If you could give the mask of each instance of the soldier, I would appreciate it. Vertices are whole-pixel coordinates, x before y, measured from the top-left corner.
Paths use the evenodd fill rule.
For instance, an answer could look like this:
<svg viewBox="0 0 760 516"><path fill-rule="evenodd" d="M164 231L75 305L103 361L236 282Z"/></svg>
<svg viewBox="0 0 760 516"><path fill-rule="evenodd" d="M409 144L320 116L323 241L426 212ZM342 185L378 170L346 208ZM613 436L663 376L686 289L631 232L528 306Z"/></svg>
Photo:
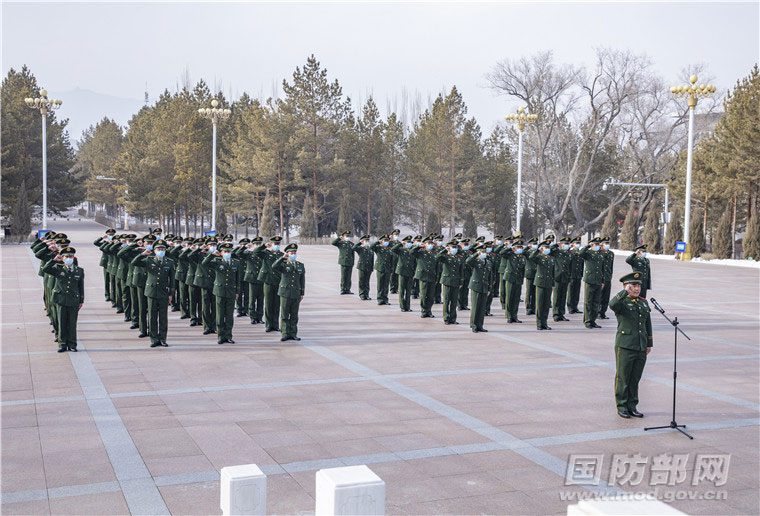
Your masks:
<svg viewBox="0 0 760 516"><path fill-rule="evenodd" d="M508 261L502 254L502 251L510 247L513 239L509 236L504 242L504 237L501 235L496 235L494 243L494 254L499 257L498 274L499 288L498 292L500 303L502 310L506 310L506 284L505 273Z"/></svg>
<svg viewBox="0 0 760 516"><path fill-rule="evenodd" d="M467 259L474 254L474 250L471 250L470 239L465 238L460 240L459 241L459 253L463 259L462 280L462 285L464 286L469 285L470 276L472 272L471 267L467 262ZM463 288L459 290L458 309L460 310L471 310L468 306L468 288Z"/></svg>
<svg viewBox="0 0 760 516"><path fill-rule="evenodd" d="M615 394L618 415L627 419L631 417L644 417L637 409L638 400L638 387L648 355L653 345L653 338L650 309L647 300L640 296L643 273L631 272L620 279L624 287L609 303L609 307L617 316L617 328L615 341L616 361Z"/></svg>
<svg viewBox="0 0 760 516"><path fill-rule="evenodd" d="M492 269L490 265L487 261L487 252L483 245L480 245L475 247L470 255L465 261L465 265L470 267L469 287L471 298L471 309L470 326L473 333L482 332L488 332L483 327L485 313L486 309L485 305L489 292L490 286L492 282Z"/></svg>
<svg viewBox="0 0 760 516"><path fill-rule="evenodd" d="M45 307L50 323L54 328L50 331L56 335L56 341L58 338L57 308L52 299L53 290L55 285L55 277L49 272L45 272L45 267L54 260L59 253L61 249L68 247L70 241L66 238L59 238L57 234L53 240L48 240L42 245L37 245L33 256L41 260L39 271L39 275L43 276L43 299Z"/></svg>
<svg viewBox="0 0 760 516"><path fill-rule="evenodd" d="M412 281L411 296L412 299L419 299L419 280L413 277ZM416 235L413 240L413 246L419 246L422 240L422 235ZM412 253L412 267L416 272L416 256Z"/></svg>
<svg viewBox="0 0 760 516"><path fill-rule="evenodd" d="M257 236L252 239L238 255L239 259L244 262L244 269L243 284L248 290L248 313L251 324L259 324L263 322L264 312L264 284L258 277L262 266L263 260L261 256L253 254L253 250L257 247L262 246L263 240L261 236Z"/></svg>
<svg viewBox="0 0 760 516"><path fill-rule="evenodd" d="M111 282L107 268L108 260L107 254L101 250L101 256L99 264L103 269L104 281L104 292L106 301L111 301L110 290ZM112 239L115 232L114 228L110 228L105 231L105 235L96 239L93 243L99 248L102 242L110 242Z"/></svg>
<svg viewBox="0 0 760 516"><path fill-rule="evenodd" d="M354 263L354 246L352 242L351 231L348 230L343 232L340 236L332 241L331 244L339 249L338 261L340 268L340 294L345 295L354 294L351 292L352 274Z"/></svg>
<svg viewBox="0 0 760 516"><path fill-rule="evenodd" d="M584 260L584 280L585 284L584 297L584 324L586 328L600 328L595 321L599 311L599 304L604 281L604 258L600 251L600 238L597 237L591 240L589 244L582 248L578 255Z"/></svg>
<svg viewBox="0 0 760 516"><path fill-rule="evenodd" d="M436 267L437 263L434 250L435 246L432 237L429 236L422 240L422 246L413 246L412 253L416 259L415 277L420 283L420 296L421 318L432 318L434 317L431 311L435 295Z"/></svg>
<svg viewBox="0 0 760 516"><path fill-rule="evenodd" d="M492 241L485 242L487 256L487 261L491 264L492 278L492 283L490 287L490 292L486 304L486 316L492 316L491 309L493 298L498 294L499 284L499 279L498 270L501 259L499 255L494 254L494 242Z"/></svg>
<svg viewBox="0 0 760 516"><path fill-rule="evenodd" d="M131 263L145 268L147 275L145 287L145 294L148 301L149 325L151 348L160 346L167 347L168 313L168 307L171 302L171 298L175 275L175 261L166 256L167 242L162 239L157 239L153 246L153 250L145 249L144 253L137 255Z"/></svg>
<svg viewBox="0 0 760 516"><path fill-rule="evenodd" d="M504 310L506 306L502 303L501 280L501 276L503 273L503 269L501 269L501 264L502 260L499 253L503 244L503 235L494 235L492 255L495 262L495 268L494 272L495 276L494 281L494 289L492 294L494 298L498 297L502 306L502 310Z"/></svg>
<svg viewBox="0 0 760 516"><path fill-rule="evenodd" d="M389 237L387 234L381 236L379 240L373 243L369 248L376 254L375 264L374 268L376 272L377 284L377 305L389 305L388 298L388 294L390 278L392 271L393 254L389 247Z"/></svg>
<svg viewBox="0 0 760 516"><path fill-rule="evenodd" d="M523 323L517 317L526 265L526 258L524 254L523 241L519 238L511 240L511 246L504 246L499 252L502 262L506 261L505 269L502 275L503 282L502 287L504 291L506 304L505 311L505 317L508 323Z"/></svg>
<svg viewBox="0 0 760 516"><path fill-rule="evenodd" d="M396 243L391 247L391 251L397 259L395 273L398 278L398 285L399 305L401 312L411 312L410 304L411 296L411 285L415 270L413 264L414 258L411 252L412 244L412 236L408 235L401 241Z"/></svg>
<svg viewBox="0 0 760 516"><path fill-rule="evenodd" d="M436 262L436 276L434 288L434 304L442 304L442 285L440 282L442 274L442 262ZM435 254L444 248L443 243L444 238L442 234L434 234L434 241L435 245L434 254ZM457 238L455 234L455 238Z"/></svg>
<svg viewBox="0 0 760 516"><path fill-rule="evenodd" d="M601 243L602 247L600 253L603 257L603 277L604 281L600 296L599 308L600 308L598 319L608 319L606 312L611 294L611 285L613 276L614 254L610 249L610 237L606 236L601 238Z"/></svg>
<svg viewBox="0 0 760 516"><path fill-rule="evenodd" d="M238 245L233 250L233 258L240 260L241 274L241 281L239 281L238 294L236 303L237 305L237 317L241 317L248 316L249 296L249 285L245 280L247 266L247 262L244 257L243 254L247 249L248 244L250 244L250 239L246 238L239 239Z"/></svg>
<svg viewBox="0 0 760 516"><path fill-rule="evenodd" d="M534 282L536 271L536 263L530 260L526 260L525 269L525 279L526 291L525 295L526 315L535 315L535 308L536 292ZM530 253L538 248L538 241L535 236L527 241L528 249L525 250L526 256Z"/></svg>
<svg viewBox="0 0 760 516"><path fill-rule="evenodd" d="M374 264L374 253L370 248L370 235L362 235L359 242L353 245L353 250L358 256L358 260L357 267L359 279L359 296L361 300L370 300L370 280Z"/></svg>
<svg viewBox="0 0 760 516"><path fill-rule="evenodd" d="M305 293L305 268L303 263L297 261L297 244L293 243L286 246L284 255L279 257L272 265L272 270L281 276L277 294L280 298L280 311L282 334L280 341L295 340L302 340L297 335L297 329L300 304Z"/></svg>
<svg viewBox="0 0 760 516"><path fill-rule="evenodd" d="M258 279L263 285L264 300L265 330L267 332L280 331L278 318L280 310L280 296L277 294L280 282L280 272L272 269L272 264L284 254L280 251L280 243L283 239L279 236L273 236L266 245L253 248L252 254L261 258L262 262L258 277Z"/></svg>
<svg viewBox="0 0 760 516"><path fill-rule="evenodd" d="M172 257L176 264L175 281L181 314L179 319L186 319L191 318L190 311L189 290L186 282L187 272L189 264L188 255L193 241L193 237L185 237L182 241L180 246L175 247Z"/></svg>
<svg viewBox="0 0 760 516"><path fill-rule="evenodd" d="M123 234L115 235L111 241L105 241L101 242L101 250L107 255L107 263L106 268L111 282L109 290L111 297L112 307L117 309L117 313L123 313L121 293L118 290L118 281L116 274L118 267L118 260L116 254L121 246Z"/></svg>
<svg viewBox="0 0 760 516"><path fill-rule="evenodd" d="M570 253L571 241L570 237L564 237L559 240L559 245L553 244L551 248L551 254L555 261L554 270L554 287L552 301L553 320L557 322L569 320L564 317L568 286L571 278L571 272L572 254Z"/></svg>
<svg viewBox="0 0 760 516"><path fill-rule="evenodd" d="M528 260L536 264L536 270L534 280L534 286L536 290L536 296L535 307L537 326L537 330L551 330L547 323L548 315L550 311L551 307L552 290L554 282L554 276L555 260L551 253L551 241L545 240L539 244L538 249L534 249L528 256Z"/></svg>
<svg viewBox="0 0 760 516"><path fill-rule="evenodd" d="M213 274L213 292L215 299L215 312L218 344L229 343L235 343L232 337L232 330L234 322L235 303L238 297L239 285L242 279L242 267L240 261L232 256L233 246L232 242L223 242L214 253L209 253L200 264L206 267L210 275Z"/></svg>
<svg viewBox="0 0 760 516"><path fill-rule="evenodd" d="M190 327L203 324L203 318L202 299L203 295L202 290L196 283L195 278L198 264L200 260L200 254L196 252L205 244L205 239L199 237L194 240L192 246L185 250L181 256L187 261L187 274L185 279L188 289L189 313L191 321Z"/></svg>
<svg viewBox="0 0 760 516"><path fill-rule="evenodd" d="M172 294L172 312L181 312L181 316L182 314L181 297L179 291L179 282L177 281L178 257L182 250L182 244L183 240L181 236L174 236L173 234L171 241L168 240L169 235L167 235L165 239L170 247L167 250L167 256L171 258L175 263L175 279Z"/></svg>
<svg viewBox="0 0 760 516"><path fill-rule="evenodd" d="M56 311L57 337L59 347L58 352L77 351L77 323L78 313L84 303L84 270L75 263L75 249L71 247L63 247L55 257L47 262L43 269L44 272L54 278L51 300L53 306Z"/></svg>
<svg viewBox="0 0 760 516"><path fill-rule="evenodd" d="M399 286L399 277L396 272L398 260L398 255L392 254L392 260L391 271L389 283L390 294L397 294ZM400 236L400 229L394 229L390 234L390 247L398 243Z"/></svg>
<svg viewBox="0 0 760 516"><path fill-rule="evenodd" d="M652 290L651 281L651 272L650 261L647 257L647 246L644 244L636 248L634 253L627 257L626 262L631 266L633 271L641 273L641 290L640 297L646 299L648 290Z"/></svg>
<svg viewBox="0 0 760 516"><path fill-rule="evenodd" d="M131 324L130 329L138 329L140 326L140 308L138 294L138 289L134 282L134 275L135 269L132 263L133 258L146 249L143 243L144 239L152 248L152 243L153 235L149 235L139 239L135 242L131 242L117 252L117 257L126 262L126 266L127 272L124 285L129 291L129 296L131 301L130 318ZM140 271L138 269L138 280Z"/></svg>
<svg viewBox="0 0 760 516"><path fill-rule="evenodd" d="M213 296L213 284L214 276L203 262L208 255L216 252L218 244L217 238L208 236L205 240L204 244L194 251L190 252L190 258L194 260L195 264L195 270L194 285L199 288L201 307L201 318L203 326L203 336L217 332L216 323L216 313L215 315L216 302Z"/></svg>
<svg viewBox="0 0 760 516"><path fill-rule="evenodd" d="M459 248L456 240L450 240L447 244L446 248L439 251L436 255L436 260L442 264L442 272L440 281L442 286L443 306L443 318L445 324L459 324L457 321L457 308L459 297L459 292L462 287L462 271L464 263L464 259L458 254Z"/></svg>
<svg viewBox="0 0 760 516"><path fill-rule="evenodd" d="M573 314L580 313L578 306L580 294L580 289L583 277L584 261L579 255L579 251L581 242L581 238L579 236L573 239L570 251L571 255L570 274L570 282L568 288L567 303L568 313Z"/></svg>
<svg viewBox="0 0 760 516"><path fill-rule="evenodd" d="M118 285L117 290L121 293L122 303L122 310L125 322L132 322L132 311L138 307L132 302L131 289L127 282L130 262L126 259L129 258L123 254L119 256L119 252L134 242L136 238L136 234L126 234L122 240L122 244L116 252L116 258L118 263L116 273Z"/></svg>

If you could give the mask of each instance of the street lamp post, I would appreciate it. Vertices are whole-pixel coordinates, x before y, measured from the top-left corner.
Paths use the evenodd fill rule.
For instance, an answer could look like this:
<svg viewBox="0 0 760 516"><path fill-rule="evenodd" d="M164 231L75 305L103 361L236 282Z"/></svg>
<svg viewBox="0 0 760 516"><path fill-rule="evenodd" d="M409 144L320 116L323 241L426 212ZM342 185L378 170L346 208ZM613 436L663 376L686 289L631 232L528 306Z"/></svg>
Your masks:
<svg viewBox="0 0 760 516"><path fill-rule="evenodd" d="M613 179L609 179L603 183L603 190L607 190L608 186L629 186L652 187L660 187L665 189L664 210L664 215L663 219L664 225L664 230L663 237L667 232L667 228L670 221L669 204L669 197L668 186L665 184L643 183L619 182Z"/></svg>
<svg viewBox="0 0 760 516"><path fill-rule="evenodd" d="M123 229L128 229L128 213L126 205L126 199L123 207L124 211L124 218ZM115 182L119 180L116 178L106 177L101 175L97 175L96 179L100 180L113 181ZM125 196L128 195L128 190L129 189L125 188Z"/></svg>
<svg viewBox="0 0 760 516"><path fill-rule="evenodd" d="M685 85L673 86L669 89L673 95L678 98L686 98L689 109L687 164L684 223L684 242L686 246L683 256L684 260L691 260L690 245L690 210L691 188L692 160L693 151L694 113L697 102L700 97L710 97L716 90L715 85L696 84L698 79L697 75L693 75L689 78L691 85Z"/></svg>
<svg viewBox="0 0 760 516"><path fill-rule="evenodd" d="M517 122L518 134L518 167L517 190L516 228L518 232L520 231L521 215L521 198L522 176L522 160L523 138L523 131L526 123L534 123L537 119L537 115L525 113L524 107L520 107L517 114L510 114L505 117L507 121Z"/></svg>
<svg viewBox="0 0 760 516"><path fill-rule="evenodd" d="M231 113L231 109L218 108L219 102L215 98L211 102L212 108L200 108L198 111L199 115L212 121L213 130L212 173L212 210L211 229L215 231L216 225L216 145L217 123L221 120L227 119Z"/></svg>
<svg viewBox="0 0 760 516"><path fill-rule="evenodd" d="M46 136L46 125L47 113L52 110L58 109L62 104L62 100L48 99L46 89L40 89L40 97L34 98L24 98L25 102L28 107L39 110L42 116L42 162L43 182L42 187L43 199L42 214L43 218L42 229L47 229L47 169Z"/></svg>

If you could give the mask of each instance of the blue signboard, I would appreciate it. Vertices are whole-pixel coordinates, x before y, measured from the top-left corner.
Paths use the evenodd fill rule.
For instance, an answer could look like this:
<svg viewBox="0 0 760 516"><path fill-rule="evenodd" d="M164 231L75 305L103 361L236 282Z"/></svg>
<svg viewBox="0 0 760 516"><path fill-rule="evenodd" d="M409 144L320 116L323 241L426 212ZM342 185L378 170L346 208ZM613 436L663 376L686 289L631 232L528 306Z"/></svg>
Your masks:
<svg viewBox="0 0 760 516"><path fill-rule="evenodd" d="M211 231L204 232L204 236L216 236L216 232L215 230L211 230Z"/></svg>
<svg viewBox="0 0 760 516"><path fill-rule="evenodd" d="M681 241L677 241L676 244L676 252L685 252L686 250L686 243Z"/></svg>
<svg viewBox="0 0 760 516"><path fill-rule="evenodd" d="M37 231L37 237L38 239L42 237L45 233L49 232L51 230L45 229L41 229Z"/></svg>

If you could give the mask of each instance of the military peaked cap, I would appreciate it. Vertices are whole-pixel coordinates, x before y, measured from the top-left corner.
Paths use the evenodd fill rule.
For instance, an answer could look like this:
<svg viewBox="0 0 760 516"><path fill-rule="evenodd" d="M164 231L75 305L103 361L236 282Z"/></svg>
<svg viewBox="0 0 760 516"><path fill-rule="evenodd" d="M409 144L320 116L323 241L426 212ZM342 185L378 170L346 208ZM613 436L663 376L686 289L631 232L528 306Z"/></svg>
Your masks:
<svg viewBox="0 0 760 516"><path fill-rule="evenodd" d="M295 243L291 243L286 246L284 250L286 252L293 251L297 251L298 247L299 246Z"/></svg>
<svg viewBox="0 0 760 516"><path fill-rule="evenodd" d="M645 244L643 244L635 248L636 251L640 250L645 251L647 250L647 245Z"/></svg>
<svg viewBox="0 0 760 516"><path fill-rule="evenodd" d="M631 272L621 277L620 280L623 284L629 283L640 284L642 283L642 274L639 272Z"/></svg>
<svg viewBox="0 0 760 516"><path fill-rule="evenodd" d="M167 244L165 240L163 239L157 239L154 244L154 249L161 247L166 248L167 246Z"/></svg>
<svg viewBox="0 0 760 516"><path fill-rule="evenodd" d="M66 247L62 249L59 254L62 255L74 255L76 251L75 248L71 247Z"/></svg>
<svg viewBox="0 0 760 516"><path fill-rule="evenodd" d="M115 234L115 229L111 228L110 228L105 231L106 234L111 234L111 235Z"/></svg>
<svg viewBox="0 0 760 516"><path fill-rule="evenodd" d="M260 236L255 236L251 241L251 243L259 243L263 242L263 238Z"/></svg>
<svg viewBox="0 0 760 516"><path fill-rule="evenodd" d="M353 233L349 230L345 230L347 231L342 232L340 236L349 236Z"/></svg>
<svg viewBox="0 0 760 516"><path fill-rule="evenodd" d="M229 250L233 249L233 247L232 243L228 242L223 242L225 243L220 244L218 248L220 250Z"/></svg>
<svg viewBox="0 0 760 516"><path fill-rule="evenodd" d="M282 237L280 236L274 236L270 238L270 242L273 242L278 243L282 241Z"/></svg>

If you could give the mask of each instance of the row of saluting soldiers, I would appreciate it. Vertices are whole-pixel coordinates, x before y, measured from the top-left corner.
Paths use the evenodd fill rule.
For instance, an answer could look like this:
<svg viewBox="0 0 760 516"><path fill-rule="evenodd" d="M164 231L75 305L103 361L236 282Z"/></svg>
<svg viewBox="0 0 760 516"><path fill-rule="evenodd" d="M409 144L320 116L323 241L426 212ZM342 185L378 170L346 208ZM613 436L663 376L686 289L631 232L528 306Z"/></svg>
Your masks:
<svg viewBox="0 0 760 516"><path fill-rule="evenodd" d="M362 235L358 242L353 242L351 231L345 231L331 243L339 249L338 262L341 268L340 294L351 294L351 275L355 264L359 275L359 295L362 300L369 300L370 274L376 273L378 305L388 305L388 293L398 293L400 311L410 312L410 298L420 298L421 318L432 318L432 304L443 304L443 319L445 324L457 324L457 310L468 310L468 289L470 293L471 316L470 325L473 332L485 332L483 325L484 317L491 315L492 299L498 297L508 323L520 323L518 312L524 282L526 315L535 315L538 330L551 330L547 323L550 310L555 322L566 321L565 313L580 313L578 306L582 282L584 286L583 316L585 328L599 328L596 318L607 319L606 312L610 298L614 259L607 236L594 238L585 247L581 247L581 238L563 237L557 243L553 234L540 242L535 238L524 241L519 233L505 239L499 234L490 242L482 236L474 239L474 245L460 233L444 245L442 235L436 234L401 237L397 229L372 243L369 235ZM645 276L642 297L651 286L651 274L645 246L640 246L627 260L634 270Z"/></svg>
<svg viewBox="0 0 760 516"><path fill-rule="evenodd" d="M281 331L281 341L300 340L297 335L298 311L305 292L305 267L297 258L297 244L290 244L280 251L281 236L272 237L265 245L262 238L242 239L235 245L231 234L198 238L167 235L160 240L161 228L156 228L152 233L139 238L134 234L116 234L112 228L93 243L103 252L100 263L104 273L105 297L134 329L140 329L139 337L151 337L151 347L166 346L168 306L174 312L180 312L180 319L189 319L189 326L203 326L203 335L216 334L218 344L234 343L232 332L236 310L238 317L249 316L251 324L265 323L266 332Z"/></svg>

